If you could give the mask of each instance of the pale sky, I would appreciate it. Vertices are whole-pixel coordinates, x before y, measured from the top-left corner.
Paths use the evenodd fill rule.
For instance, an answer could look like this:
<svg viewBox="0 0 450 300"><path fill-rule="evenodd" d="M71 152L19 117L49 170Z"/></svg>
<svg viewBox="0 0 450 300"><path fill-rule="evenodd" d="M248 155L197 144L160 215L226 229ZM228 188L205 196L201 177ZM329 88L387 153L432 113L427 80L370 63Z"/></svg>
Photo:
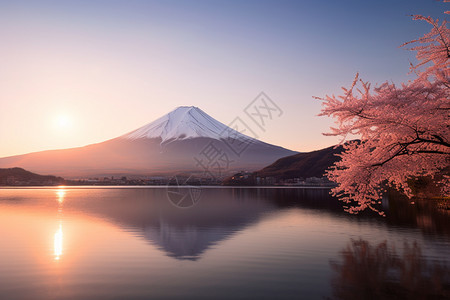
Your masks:
<svg viewBox="0 0 450 300"><path fill-rule="evenodd" d="M196 106L226 125L238 116L245 116L243 109L263 90L285 113L267 124L265 132L259 132L260 140L298 151L310 151L336 144L337 138L322 136L333 123L331 119L317 116L321 107L320 102L311 97L341 92L339 87L350 85L357 71L364 80L381 83L387 80L399 83L406 81L410 61L414 62L414 55L398 46L429 31L429 26L423 22L414 21L407 15L414 14L445 18L443 11L450 5L432 0L326 1L4 1L0 1L0 157L44 150L74 147L100 142L119 136L146 124L182 105Z"/></svg>

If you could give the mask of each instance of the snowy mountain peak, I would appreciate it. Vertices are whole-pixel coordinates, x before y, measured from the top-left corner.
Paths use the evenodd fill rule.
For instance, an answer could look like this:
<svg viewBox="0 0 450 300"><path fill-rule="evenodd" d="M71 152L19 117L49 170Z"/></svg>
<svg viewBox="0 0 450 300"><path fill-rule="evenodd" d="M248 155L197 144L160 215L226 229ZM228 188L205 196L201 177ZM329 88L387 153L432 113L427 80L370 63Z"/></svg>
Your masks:
<svg viewBox="0 0 450 300"><path fill-rule="evenodd" d="M224 124L216 120L201 110L200 108L192 106L180 106L169 113L154 121L121 137L127 139L156 138L161 138L163 143L167 141L180 140L202 137L217 139L224 137L224 131L228 135L231 130L234 138L246 140L253 140L253 139L230 128Z"/></svg>

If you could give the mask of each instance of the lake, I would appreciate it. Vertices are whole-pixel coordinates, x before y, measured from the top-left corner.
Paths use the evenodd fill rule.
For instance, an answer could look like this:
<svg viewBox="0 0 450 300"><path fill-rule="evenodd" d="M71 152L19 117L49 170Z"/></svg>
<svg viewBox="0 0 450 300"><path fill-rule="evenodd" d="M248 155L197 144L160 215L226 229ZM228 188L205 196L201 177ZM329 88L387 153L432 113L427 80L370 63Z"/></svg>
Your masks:
<svg viewBox="0 0 450 300"><path fill-rule="evenodd" d="M384 199L382 205L387 217L368 212L358 215L345 213L340 202L330 196L327 189L304 188L124 187L54 187L50 188L0 188L0 299L325 299L377 299L382 298L403 299L444 299L450 297L450 212L428 203L412 203L406 200Z"/></svg>

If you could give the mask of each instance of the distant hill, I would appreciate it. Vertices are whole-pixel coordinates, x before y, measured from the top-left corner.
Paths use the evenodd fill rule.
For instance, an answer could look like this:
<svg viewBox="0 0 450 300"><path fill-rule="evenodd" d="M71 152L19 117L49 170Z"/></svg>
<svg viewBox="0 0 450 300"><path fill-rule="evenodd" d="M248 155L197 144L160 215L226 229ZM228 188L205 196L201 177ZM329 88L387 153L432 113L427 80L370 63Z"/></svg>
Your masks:
<svg viewBox="0 0 450 300"><path fill-rule="evenodd" d="M255 176L262 177L274 177L278 179L301 178L316 177L320 178L324 176L325 171L333 164L341 158L335 155L343 152L343 148L341 145L337 147L333 146L327 148L315 151L303 153L299 153L294 155L281 158L276 161L272 164L258 171L254 172Z"/></svg>
<svg viewBox="0 0 450 300"><path fill-rule="evenodd" d="M281 158L270 165L260 170L250 173L239 173L224 180L224 185L253 185L257 183L257 178L265 178L270 180L263 181L266 183L272 183L297 178L304 179L313 177L320 178L324 177L325 171L337 161L340 159L337 155L343 152L343 146L333 146L327 148L315 151L297 154Z"/></svg>
<svg viewBox="0 0 450 300"><path fill-rule="evenodd" d="M57 185L62 184L66 181L63 178L49 175L41 175L30 172L21 168L16 167L14 168L0 168L0 186L17 186L40 185Z"/></svg>

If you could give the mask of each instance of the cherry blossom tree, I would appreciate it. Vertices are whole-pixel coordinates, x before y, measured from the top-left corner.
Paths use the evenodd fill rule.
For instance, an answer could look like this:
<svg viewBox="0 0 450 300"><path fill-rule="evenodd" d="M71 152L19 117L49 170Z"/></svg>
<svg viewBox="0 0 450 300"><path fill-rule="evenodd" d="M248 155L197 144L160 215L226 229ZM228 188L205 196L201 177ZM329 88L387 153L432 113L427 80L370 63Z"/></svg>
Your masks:
<svg viewBox="0 0 450 300"><path fill-rule="evenodd" d="M434 176L439 174L440 178L437 183L441 187L442 195L450 195L450 178L442 170L450 167L450 102L449 98L450 56L450 31L447 27L447 22L417 15L413 19L427 21L432 27L431 31L420 38L402 45L415 45L409 49L417 52L418 65L411 65L411 71L417 75L415 80L405 83L400 86L387 82L372 89L370 83L362 81L357 74L350 88L343 88L343 95L318 98L323 101L323 108L320 115L334 117L338 126L324 135L341 136L345 151L340 155L342 159L327 171L328 178L339 185L331 192L351 205L346 210L351 213L356 213L367 208L377 211L373 205L379 203L385 186L389 185L411 197L413 196L407 181L421 176ZM359 142L345 142L353 135L361 137Z"/></svg>

